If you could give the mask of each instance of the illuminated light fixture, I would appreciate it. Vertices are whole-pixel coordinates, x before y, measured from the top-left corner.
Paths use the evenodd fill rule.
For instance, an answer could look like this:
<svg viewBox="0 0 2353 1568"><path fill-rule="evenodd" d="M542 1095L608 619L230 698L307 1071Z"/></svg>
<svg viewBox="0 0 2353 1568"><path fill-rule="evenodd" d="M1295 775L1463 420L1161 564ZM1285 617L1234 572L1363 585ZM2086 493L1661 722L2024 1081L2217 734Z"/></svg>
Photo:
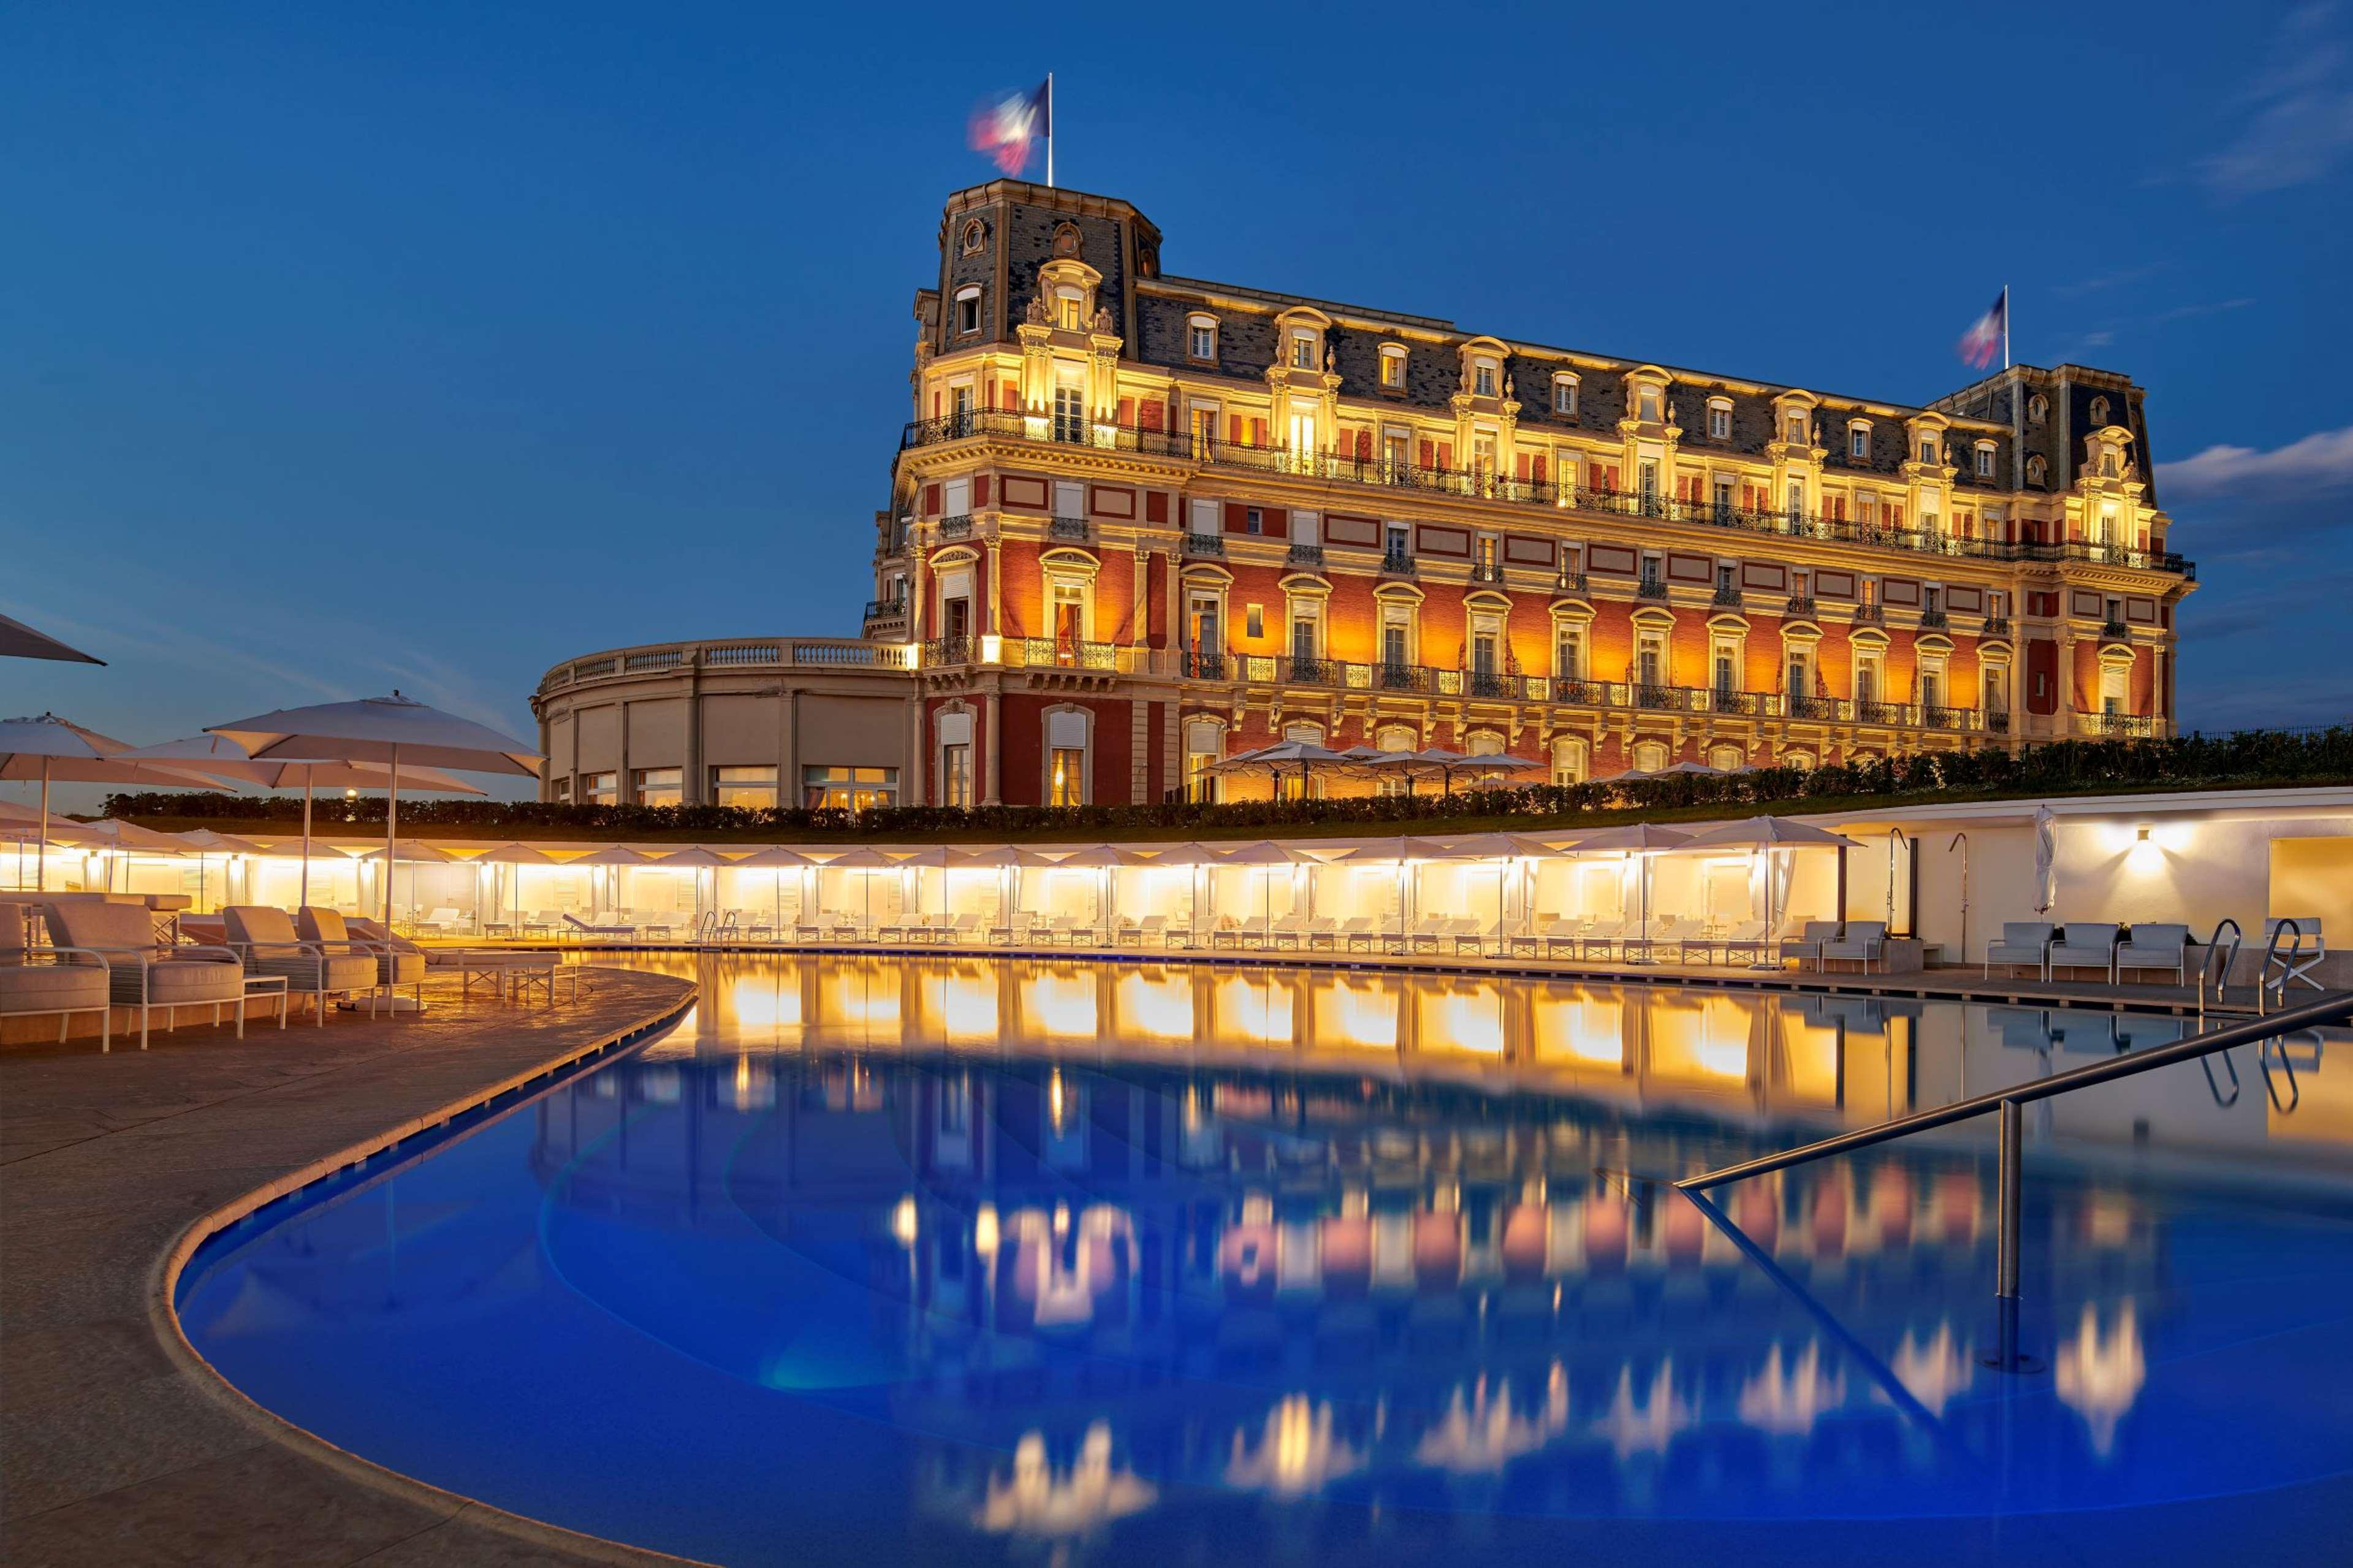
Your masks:
<svg viewBox="0 0 2353 1568"><path fill-rule="evenodd" d="M918 1211L915 1198L911 1192L902 1196L894 1207L892 1218L892 1231L894 1237L902 1246L912 1247L916 1242L918 1232Z"/></svg>
<svg viewBox="0 0 2353 1568"><path fill-rule="evenodd" d="M2150 840L2151 831L2147 825L2142 825L2137 828L2137 835L2138 842L2146 843Z"/></svg>
<svg viewBox="0 0 2353 1568"><path fill-rule="evenodd" d="M975 1217L974 1247L976 1254L985 1258L994 1257L1000 1240L998 1217L993 1204L985 1202L979 1206Z"/></svg>

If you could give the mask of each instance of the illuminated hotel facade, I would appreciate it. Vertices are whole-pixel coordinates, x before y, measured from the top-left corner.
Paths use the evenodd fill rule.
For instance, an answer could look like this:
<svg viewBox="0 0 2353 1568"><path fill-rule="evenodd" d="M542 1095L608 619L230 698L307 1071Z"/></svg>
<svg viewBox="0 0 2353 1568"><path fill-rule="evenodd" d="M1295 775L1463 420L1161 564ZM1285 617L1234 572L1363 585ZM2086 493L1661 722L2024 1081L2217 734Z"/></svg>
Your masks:
<svg viewBox="0 0 2353 1568"><path fill-rule="evenodd" d="M1106 804L1269 787L1207 772L1218 759L1284 737L1393 750L1437 747L1538 758L1559 783L1671 765L1801 766L2072 736L2171 734L2178 601L2196 586L2153 492L2141 388L2114 372L2019 366L1917 408L1472 334L1451 322L1169 275L1156 227L1125 201L1003 179L953 195L941 219L937 283L918 291L912 408L877 532L874 590L859 640L748 640L619 649L556 665L537 692L552 799L768 803Z"/></svg>

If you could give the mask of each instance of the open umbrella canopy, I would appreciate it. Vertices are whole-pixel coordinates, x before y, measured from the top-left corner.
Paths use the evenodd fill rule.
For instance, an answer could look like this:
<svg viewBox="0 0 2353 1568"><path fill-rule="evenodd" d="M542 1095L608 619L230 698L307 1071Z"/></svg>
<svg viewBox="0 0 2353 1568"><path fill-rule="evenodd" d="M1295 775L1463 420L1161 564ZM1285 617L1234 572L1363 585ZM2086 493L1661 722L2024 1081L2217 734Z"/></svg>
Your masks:
<svg viewBox="0 0 2353 1568"><path fill-rule="evenodd" d="M365 859L383 859L389 853L393 859L429 863L449 863L459 862L463 858L418 841L399 841L394 843L376 846L359 853L355 858Z"/></svg>
<svg viewBox="0 0 2353 1568"><path fill-rule="evenodd" d="M184 767L209 777L269 788L359 789L379 790L385 789L389 766L384 762L276 759L256 762L237 742L225 735L202 734L127 751L125 757ZM446 772L403 758L397 781L400 789L484 796L488 791Z"/></svg>
<svg viewBox="0 0 2353 1568"><path fill-rule="evenodd" d="M1027 853L1008 845L997 845L987 849L959 853L948 863L955 868L1008 867L1018 867L1032 863Z"/></svg>
<svg viewBox="0 0 2353 1568"><path fill-rule="evenodd" d="M1816 846L1840 848L1860 848L1854 841L1828 831L1768 814L1717 825L1692 834L1679 848L1690 851L1719 849Z"/></svg>
<svg viewBox="0 0 2353 1568"><path fill-rule="evenodd" d="M224 786L188 766L153 762L128 755L132 748L126 744L47 713L37 716L0 721L0 779L139 784L188 789L223 789Z"/></svg>
<svg viewBox="0 0 2353 1568"><path fill-rule="evenodd" d="M190 849L201 854L266 854L269 853L265 847L252 841L206 829L198 829L170 835Z"/></svg>
<svg viewBox="0 0 2353 1568"><path fill-rule="evenodd" d="M1244 865L1271 865L1313 863L1318 858L1275 841L1257 841L1221 850L1212 848L1206 863Z"/></svg>
<svg viewBox="0 0 2353 1568"><path fill-rule="evenodd" d="M1096 845L1082 849L1050 863L1055 867L1092 869L1117 868L1130 865L1152 863L1150 857L1110 845Z"/></svg>
<svg viewBox="0 0 2353 1568"><path fill-rule="evenodd" d="M408 699L396 691L388 696L280 710L207 728L206 732L228 736L254 760L373 761L535 777L544 758L527 746L484 726Z"/></svg>
<svg viewBox="0 0 2353 1568"><path fill-rule="evenodd" d="M652 863L653 857L622 845L608 845L574 858L565 863L595 866L639 865Z"/></svg>
<svg viewBox="0 0 2353 1568"><path fill-rule="evenodd" d="M737 868L800 868L820 863L814 857L784 846L770 846L733 863Z"/></svg>
<svg viewBox="0 0 2353 1568"><path fill-rule="evenodd" d="M1577 836L1567 848L1566 853L1574 853L1606 852L1641 852L1672 849L1684 843L1694 835L1644 821L1599 830Z"/></svg>
<svg viewBox="0 0 2353 1568"><path fill-rule="evenodd" d="M1700 776L1722 776L1725 770L1700 762L1685 760L1676 762L1656 771L1651 777L1662 777L1681 775Z"/></svg>
<svg viewBox="0 0 2353 1568"><path fill-rule="evenodd" d="M560 863L554 858L529 845L514 842L494 848L473 856L475 863L547 865Z"/></svg>
<svg viewBox="0 0 2353 1568"><path fill-rule="evenodd" d="M84 662L102 666L105 662L75 649L12 618L0 614L0 656Z"/></svg>
<svg viewBox="0 0 2353 1568"><path fill-rule="evenodd" d="M189 847L174 835L148 829L118 819L103 818L76 825L78 837L81 842L126 850L142 850L164 853L185 853Z"/></svg>
<svg viewBox="0 0 2353 1568"><path fill-rule="evenodd" d="M735 865L736 862L702 846L697 845L658 857L652 863L665 866L686 867L723 867Z"/></svg>
<svg viewBox="0 0 2353 1568"><path fill-rule="evenodd" d="M1312 742L1297 740L1285 740L1226 758L1210 766L1213 771L1238 771L1259 768L1288 768L1317 764L1345 764L1354 760L1345 754Z"/></svg>

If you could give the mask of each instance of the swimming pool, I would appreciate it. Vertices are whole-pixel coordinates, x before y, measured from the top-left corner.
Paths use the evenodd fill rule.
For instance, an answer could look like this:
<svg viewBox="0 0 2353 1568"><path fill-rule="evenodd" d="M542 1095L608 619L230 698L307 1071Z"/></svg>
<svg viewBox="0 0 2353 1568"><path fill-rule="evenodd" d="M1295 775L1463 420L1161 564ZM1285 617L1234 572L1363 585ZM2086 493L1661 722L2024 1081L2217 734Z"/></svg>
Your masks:
<svg viewBox="0 0 2353 1568"><path fill-rule="evenodd" d="M183 1277L180 1310L195 1347L258 1402L342 1446L442 1487L577 1529L715 1561L1410 1561L1555 1555L1830 1561L2212 1557L2329 1560L2353 1463L2353 1228L2327 1040L2303 1047L2302 1067L2170 1068L2061 1103L2029 1156L2024 1376L1991 1371L1992 1174L1975 1140L1843 1159L1722 1190L1722 1225L1662 1183L1691 1171L2116 1049L2179 1036L2179 1020L1329 971L934 960L743 959L706 962L698 1014L670 1037L422 1154L218 1238Z"/></svg>

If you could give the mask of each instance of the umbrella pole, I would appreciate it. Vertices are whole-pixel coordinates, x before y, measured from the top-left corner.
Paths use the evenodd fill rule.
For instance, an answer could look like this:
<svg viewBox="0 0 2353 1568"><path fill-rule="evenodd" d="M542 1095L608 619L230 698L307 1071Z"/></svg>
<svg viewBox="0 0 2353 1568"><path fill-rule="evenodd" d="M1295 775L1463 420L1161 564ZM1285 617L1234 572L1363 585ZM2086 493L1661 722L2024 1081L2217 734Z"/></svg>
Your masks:
<svg viewBox="0 0 2353 1568"><path fill-rule="evenodd" d="M298 907L308 906L307 885L312 826L312 768L306 767L303 802L303 842Z"/></svg>
<svg viewBox="0 0 2353 1568"><path fill-rule="evenodd" d="M46 878L47 827L49 801L50 761L44 756L41 765L38 841L36 864L37 892L46 892Z"/></svg>
<svg viewBox="0 0 2353 1568"><path fill-rule="evenodd" d="M385 844L385 880L383 905L385 927L387 932L393 930L393 887L396 845L397 783L397 744L391 747L391 764L387 771L387 829Z"/></svg>

